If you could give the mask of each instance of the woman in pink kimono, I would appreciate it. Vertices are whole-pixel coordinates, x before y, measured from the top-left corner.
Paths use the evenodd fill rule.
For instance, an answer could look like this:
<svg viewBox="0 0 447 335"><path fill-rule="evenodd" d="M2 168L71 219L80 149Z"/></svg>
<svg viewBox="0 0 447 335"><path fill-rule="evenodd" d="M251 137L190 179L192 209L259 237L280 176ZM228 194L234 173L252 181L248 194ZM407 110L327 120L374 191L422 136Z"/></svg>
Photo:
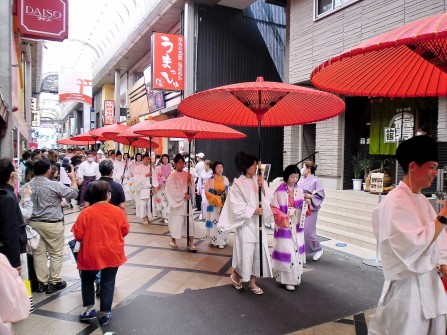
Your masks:
<svg viewBox="0 0 447 335"><path fill-rule="evenodd" d="M276 280L285 286L287 290L291 291L295 290L295 286L300 284L303 271L303 265L305 262L305 248L304 227L300 226L300 222L304 197L302 189L297 184L300 177L300 171L296 165L288 165L283 173L283 181L278 187L274 193L274 197L271 204L275 219L274 242L275 240L272 256L272 263L273 273Z"/></svg>
<svg viewBox="0 0 447 335"><path fill-rule="evenodd" d="M304 230L305 237L306 251L307 254L313 254L313 260L318 261L323 254L323 249L316 234L316 224L318 216L318 212L325 197L323 186L320 181L316 178L315 173L317 166L312 160L305 161L301 170L301 178L298 182L298 186L302 188L304 193L304 197L306 200L310 200L311 214L310 216L306 218L306 222Z"/></svg>
<svg viewBox="0 0 447 335"><path fill-rule="evenodd" d="M157 189L156 196L156 204L158 212L160 213L165 223L167 223L168 215L168 203L165 191L166 181L169 176L173 170L169 158L168 154L163 154L160 159L161 162L162 163L155 168L155 173L158 180L159 185Z"/></svg>

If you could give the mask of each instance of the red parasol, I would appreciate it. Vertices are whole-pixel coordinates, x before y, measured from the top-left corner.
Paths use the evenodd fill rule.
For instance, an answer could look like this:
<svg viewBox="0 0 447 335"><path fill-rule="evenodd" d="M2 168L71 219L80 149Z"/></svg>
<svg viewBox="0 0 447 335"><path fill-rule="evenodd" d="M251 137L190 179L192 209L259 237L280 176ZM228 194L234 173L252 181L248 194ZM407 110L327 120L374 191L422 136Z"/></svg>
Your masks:
<svg viewBox="0 0 447 335"><path fill-rule="evenodd" d="M86 141L75 141L70 138L63 138L65 139L58 140L57 143L63 145L88 145L92 142Z"/></svg>
<svg viewBox="0 0 447 335"><path fill-rule="evenodd" d="M258 127L258 158L261 158L261 148L260 127L286 126L304 124L324 120L341 114L345 108L344 102L339 98L331 94L308 88L283 83L271 82L265 82L262 77L258 77L256 82L248 82L229 85L203 91L188 97L181 102L178 108L180 112L188 116L207 121L236 126ZM261 276L263 275L262 248L262 217L259 215L260 267ZM259 192L259 205L261 208L261 186ZM261 173L260 162L257 173Z"/></svg>
<svg viewBox="0 0 447 335"><path fill-rule="evenodd" d="M87 132L71 137L72 140L79 141L84 141L93 142L100 141L102 142L107 141L107 138L106 138L102 136L92 135L88 132Z"/></svg>
<svg viewBox="0 0 447 335"><path fill-rule="evenodd" d="M196 120L186 117L179 117L149 124L146 127L142 126L134 130L134 133L148 136L163 137L188 138L189 144L189 149L188 153L190 154L191 150L191 141L194 139L241 139L246 137L246 135L242 133L225 126L208 122ZM187 243L189 243L189 201L188 199L187 210ZM190 170L190 159L188 159L188 174ZM143 123L137 124L142 125Z"/></svg>
<svg viewBox="0 0 447 335"><path fill-rule="evenodd" d="M368 40L362 43L356 47L334 57L315 68L311 75L312 82L316 87L329 92L347 95L362 96L404 97L414 97L447 96L447 13L442 13L413 22Z"/></svg>
<svg viewBox="0 0 447 335"><path fill-rule="evenodd" d="M108 138L110 137L105 134L117 134L129 128L129 126L121 124L119 121L118 123L94 129L89 131L89 134L93 136L104 137L113 140L113 138Z"/></svg>

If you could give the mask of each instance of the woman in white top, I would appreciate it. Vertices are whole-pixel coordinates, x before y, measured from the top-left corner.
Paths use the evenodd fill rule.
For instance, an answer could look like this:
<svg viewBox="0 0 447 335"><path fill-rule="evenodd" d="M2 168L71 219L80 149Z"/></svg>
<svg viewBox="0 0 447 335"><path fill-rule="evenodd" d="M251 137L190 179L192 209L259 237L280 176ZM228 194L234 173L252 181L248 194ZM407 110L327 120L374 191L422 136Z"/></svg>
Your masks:
<svg viewBox="0 0 447 335"><path fill-rule="evenodd" d="M206 215L207 211L208 203L205 192L205 185L209 178L213 176L213 172L211 168L211 166L212 162L209 160L205 160L205 163L204 168L200 173L198 180L197 187L198 192L200 192L201 198L202 199L201 206L201 212L199 217L199 221L200 220L206 219Z"/></svg>

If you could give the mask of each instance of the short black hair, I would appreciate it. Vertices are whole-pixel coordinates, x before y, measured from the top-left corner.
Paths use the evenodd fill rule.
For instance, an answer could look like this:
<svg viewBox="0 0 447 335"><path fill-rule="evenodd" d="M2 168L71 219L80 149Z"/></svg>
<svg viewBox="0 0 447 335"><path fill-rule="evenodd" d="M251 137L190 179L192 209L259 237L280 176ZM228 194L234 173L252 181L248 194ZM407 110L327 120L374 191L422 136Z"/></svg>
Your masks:
<svg viewBox="0 0 447 335"><path fill-rule="evenodd" d="M169 164L170 160L170 159L168 154L162 154L160 158L160 161L162 161L163 157L167 157L168 161Z"/></svg>
<svg viewBox="0 0 447 335"><path fill-rule="evenodd" d="M5 158L0 158L0 184L4 184L7 183L11 176L11 173L15 171L14 165L12 163L11 159L4 157Z"/></svg>
<svg viewBox="0 0 447 335"><path fill-rule="evenodd" d="M211 168L214 174L215 172L215 170L218 165L222 165L223 168L224 166L223 162L219 161L215 161L212 165Z"/></svg>
<svg viewBox="0 0 447 335"><path fill-rule="evenodd" d="M51 164L49 161L45 160L37 160L34 164L34 172L36 176L41 176L47 173L51 166Z"/></svg>
<svg viewBox="0 0 447 335"><path fill-rule="evenodd" d="M94 204L100 201L108 200L107 199L107 193L111 191L111 187L109 183L105 181L101 180L97 180L92 182L91 191L91 204Z"/></svg>
<svg viewBox="0 0 447 335"><path fill-rule="evenodd" d="M254 156L243 152L239 152L236 156L235 158L235 162L237 170L242 173L245 174L248 168L252 166L253 164L258 162L258 159Z"/></svg>
<svg viewBox="0 0 447 335"><path fill-rule="evenodd" d="M286 167L283 172L283 180L286 184L287 183L290 176L290 175L294 174L298 174L298 180L301 176L300 169L295 165L290 165Z"/></svg>
<svg viewBox="0 0 447 335"><path fill-rule="evenodd" d="M185 164L185 159L183 155L180 153L178 153L174 158L174 163L177 164L181 159Z"/></svg>
<svg viewBox="0 0 447 335"><path fill-rule="evenodd" d="M25 160L29 159L31 156L31 152L26 150L22 153L22 159Z"/></svg>
<svg viewBox="0 0 447 335"><path fill-rule="evenodd" d="M109 176L112 172L114 170L114 166L112 161L107 159L102 161L101 161L99 165L99 171L102 176Z"/></svg>

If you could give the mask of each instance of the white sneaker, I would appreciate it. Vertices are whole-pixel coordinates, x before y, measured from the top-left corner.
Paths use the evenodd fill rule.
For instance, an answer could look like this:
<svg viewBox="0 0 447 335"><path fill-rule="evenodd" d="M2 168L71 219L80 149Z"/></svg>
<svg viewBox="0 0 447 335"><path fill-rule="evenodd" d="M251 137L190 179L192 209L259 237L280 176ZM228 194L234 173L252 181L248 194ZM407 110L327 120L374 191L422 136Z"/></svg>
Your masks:
<svg viewBox="0 0 447 335"><path fill-rule="evenodd" d="M199 216L198 220L202 221L203 219L202 215L199 215Z"/></svg>
<svg viewBox="0 0 447 335"><path fill-rule="evenodd" d="M218 248L220 249L224 249L224 246L223 245L219 245Z"/></svg>
<svg viewBox="0 0 447 335"><path fill-rule="evenodd" d="M293 285L285 285L286 289L290 291L294 291L295 290L295 286Z"/></svg>
<svg viewBox="0 0 447 335"><path fill-rule="evenodd" d="M324 251L323 250L322 248L321 250L315 253L313 257L314 262L315 261L318 261L321 257L322 256Z"/></svg>

